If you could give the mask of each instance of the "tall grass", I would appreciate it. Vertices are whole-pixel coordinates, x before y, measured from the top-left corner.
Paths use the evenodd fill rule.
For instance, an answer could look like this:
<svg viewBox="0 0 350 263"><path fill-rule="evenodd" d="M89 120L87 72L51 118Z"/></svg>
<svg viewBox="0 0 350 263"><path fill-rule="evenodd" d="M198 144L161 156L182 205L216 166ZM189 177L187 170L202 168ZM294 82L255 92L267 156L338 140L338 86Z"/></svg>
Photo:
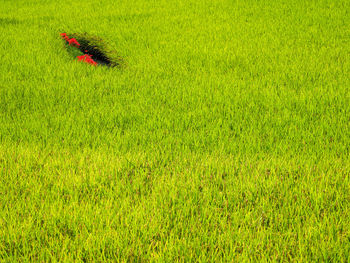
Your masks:
<svg viewBox="0 0 350 263"><path fill-rule="evenodd" d="M349 182L350 110L349 90L350 56L349 21L350 1L304 1L300 0L256 1L227 0L207 1L129 1L91 0L83 2L43 1L2 1L0 11L0 257L4 261L289 261L317 261L348 262L350 250L350 186ZM85 32L109 41L127 62L127 68L93 67L74 60L67 52L60 37L61 32Z"/></svg>

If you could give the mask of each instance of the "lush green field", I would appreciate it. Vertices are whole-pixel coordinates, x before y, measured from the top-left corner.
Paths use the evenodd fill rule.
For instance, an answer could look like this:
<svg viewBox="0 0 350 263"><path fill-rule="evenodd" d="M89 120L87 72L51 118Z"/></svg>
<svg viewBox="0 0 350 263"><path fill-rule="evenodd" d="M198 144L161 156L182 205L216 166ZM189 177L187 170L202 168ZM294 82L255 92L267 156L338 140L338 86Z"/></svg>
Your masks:
<svg viewBox="0 0 350 263"><path fill-rule="evenodd" d="M0 261L163 261L313 261L348 262L350 255L350 3L346 0L157 0L118 0L55 1L51 0L0 0ZM123 69L90 66L76 61L67 52L60 36L62 32L70 33L83 32L102 37L123 56L128 65Z"/></svg>

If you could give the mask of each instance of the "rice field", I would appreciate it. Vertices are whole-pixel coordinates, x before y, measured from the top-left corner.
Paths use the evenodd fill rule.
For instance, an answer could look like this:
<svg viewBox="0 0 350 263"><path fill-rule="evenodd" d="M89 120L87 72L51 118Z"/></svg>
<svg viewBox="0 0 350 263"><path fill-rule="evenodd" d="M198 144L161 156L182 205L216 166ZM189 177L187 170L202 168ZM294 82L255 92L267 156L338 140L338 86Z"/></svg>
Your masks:
<svg viewBox="0 0 350 263"><path fill-rule="evenodd" d="M0 262L234 262L349 262L350 256L350 2L343 0L169 0L101 1L0 0ZM78 60L62 38L61 33L91 35L103 40L123 61L124 67L93 66Z"/></svg>

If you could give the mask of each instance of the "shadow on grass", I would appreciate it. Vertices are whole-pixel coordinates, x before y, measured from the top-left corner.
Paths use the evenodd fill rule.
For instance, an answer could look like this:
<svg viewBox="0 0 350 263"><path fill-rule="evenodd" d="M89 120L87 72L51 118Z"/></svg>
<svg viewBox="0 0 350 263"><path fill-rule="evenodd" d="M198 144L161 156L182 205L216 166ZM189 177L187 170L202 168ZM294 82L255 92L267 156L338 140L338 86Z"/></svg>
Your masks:
<svg viewBox="0 0 350 263"><path fill-rule="evenodd" d="M110 67L117 67L122 68L126 66L124 59L114 50L112 46L102 39L96 36L91 36L86 33L82 34L76 33L66 35L70 38L75 38L81 46L77 47L69 47L67 44L67 50L72 56L77 57L78 55L85 54L91 55L93 60L97 62L98 64Z"/></svg>
<svg viewBox="0 0 350 263"><path fill-rule="evenodd" d="M17 19L9 18L1 18L0 16L0 25L1 27L11 25L17 25L22 23L22 21Z"/></svg>

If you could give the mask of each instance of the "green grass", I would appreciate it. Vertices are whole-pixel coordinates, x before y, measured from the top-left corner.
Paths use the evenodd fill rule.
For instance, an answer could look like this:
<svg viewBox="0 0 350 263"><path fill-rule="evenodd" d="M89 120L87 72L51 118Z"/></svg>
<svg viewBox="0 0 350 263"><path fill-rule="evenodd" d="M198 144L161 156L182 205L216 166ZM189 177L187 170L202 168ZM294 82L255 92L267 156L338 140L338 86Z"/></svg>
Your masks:
<svg viewBox="0 0 350 263"><path fill-rule="evenodd" d="M131 1L89 0L83 2L42 0L14 1L1 0L0 9L0 261L10 262L21 261L213 261L304 261L349 262L350 251L350 2L343 0L212 0ZM73 60L60 37L61 32L89 34L100 37L112 45L128 66L121 68L95 67Z"/></svg>

